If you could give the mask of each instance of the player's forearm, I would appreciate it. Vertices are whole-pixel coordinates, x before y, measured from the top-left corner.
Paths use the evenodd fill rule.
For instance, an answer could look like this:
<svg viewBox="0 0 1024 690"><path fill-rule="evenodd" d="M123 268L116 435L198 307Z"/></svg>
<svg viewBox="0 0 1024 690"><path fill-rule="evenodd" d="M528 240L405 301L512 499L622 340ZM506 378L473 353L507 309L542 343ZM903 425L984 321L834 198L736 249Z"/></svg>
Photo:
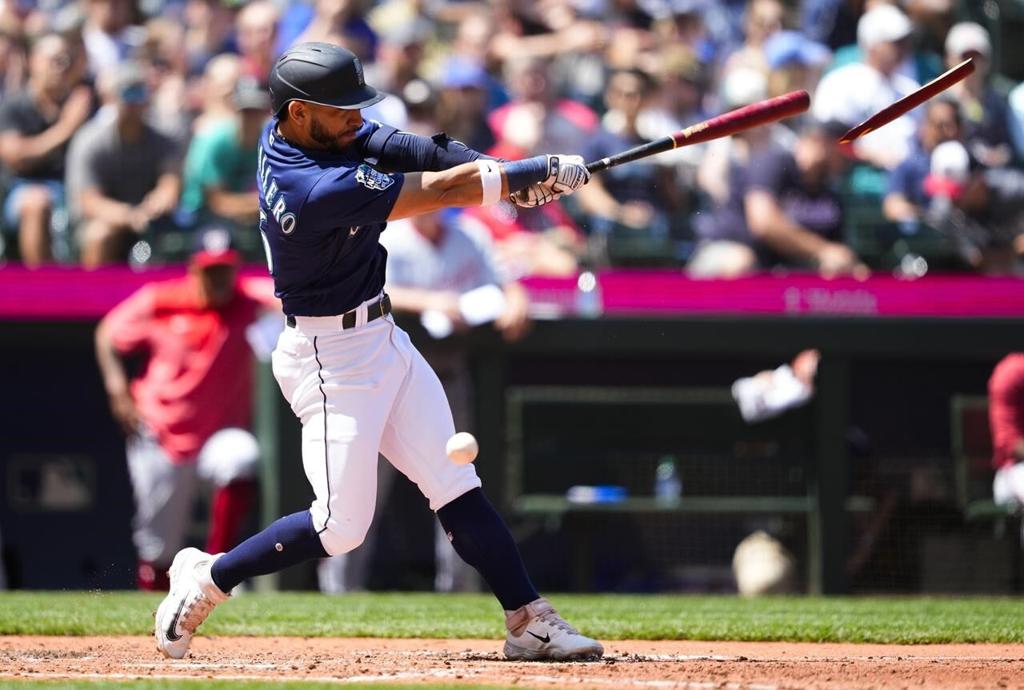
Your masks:
<svg viewBox="0 0 1024 690"><path fill-rule="evenodd" d="M97 361L107 393L111 396L127 393L129 389L129 385L127 373L121 360L113 345L105 323L101 322L95 333L95 345Z"/></svg>
<svg viewBox="0 0 1024 690"><path fill-rule="evenodd" d="M483 173L477 163L466 163L447 170L423 173L423 187L436 193L440 202L440 207L480 205L484 203ZM501 170L500 175L500 197L508 196L509 190L507 175Z"/></svg>

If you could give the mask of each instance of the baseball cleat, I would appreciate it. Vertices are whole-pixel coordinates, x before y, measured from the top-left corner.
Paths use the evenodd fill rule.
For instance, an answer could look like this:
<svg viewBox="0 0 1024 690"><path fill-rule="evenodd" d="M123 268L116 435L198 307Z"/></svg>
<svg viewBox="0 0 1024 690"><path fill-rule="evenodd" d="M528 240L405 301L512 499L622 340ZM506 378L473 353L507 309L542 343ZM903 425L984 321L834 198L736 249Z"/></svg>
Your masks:
<svg viewBox="0 0 1024 690"><path fill-rule="evenodd" d="M169 570L170 591L158 607L155 618L155 637L159 651L168 658L181 659L187 654L191 640L197 628L208 616L215 606L227 600L230 596L224 593L213 583L210 572L212 564L217 557L194 548L186 548L177 553Z"/></svg>
<svg viewBox="0 0 1024 690"><path fill-rule="evenodd" d="M505 656L511 660L548 660L552 661L593 660L601 658L604 650L601 644L595 640L581 634L565 621L545 598L541 598L521 608L511 617L526 620L525 626L521 623L508 632L504 648Z"/></svg>

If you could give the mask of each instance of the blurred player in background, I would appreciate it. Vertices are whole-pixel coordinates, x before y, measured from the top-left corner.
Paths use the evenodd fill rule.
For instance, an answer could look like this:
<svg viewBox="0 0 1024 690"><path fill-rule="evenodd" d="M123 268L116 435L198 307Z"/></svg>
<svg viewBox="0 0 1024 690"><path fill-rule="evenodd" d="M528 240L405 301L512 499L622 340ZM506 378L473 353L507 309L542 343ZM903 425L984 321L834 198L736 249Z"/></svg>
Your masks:
<svg viewBox="0 0 1024 690"><path fill-rule="evenodd" d="M1009 354L996 365L988 384L990 425L994 452L993 465L996 471L993 486L993 498L997 504L1024 506L1024 352L1015 352Z"/></svg>
<svg viewBox="0 0 1024 690"><path fill-rule="evenodd" d="M200 480L214 485L206 548L217 554L235 545L255 499L259 451L256 440L248 430L252 405L253 365L245 330L265 307L278 305L273 297L237 280L239 254L230 247L230 236L222 229L210 229L200 233L200 249L191 257L188 276L146 285L116 307L101 322L96 333L97 357L113 414L127 435L128 468L133 487L136 509L133 538L138 554L138 585L140 589L168 589L167 570L174 556L184 545ZM140 376L131 381L122 356L135 353L149 355Z"/></svg>

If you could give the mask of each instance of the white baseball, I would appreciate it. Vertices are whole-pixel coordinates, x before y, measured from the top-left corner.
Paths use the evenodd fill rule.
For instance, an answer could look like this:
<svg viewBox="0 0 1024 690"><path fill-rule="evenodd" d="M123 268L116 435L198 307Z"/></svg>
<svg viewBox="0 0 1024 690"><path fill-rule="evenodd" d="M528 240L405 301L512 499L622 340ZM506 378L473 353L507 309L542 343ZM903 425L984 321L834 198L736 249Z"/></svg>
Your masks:
<svg viewBox="0 0 1024 690"><path fill-rule="evenodd" d="M470 463L474 461L479 451L478 443L475 437L471 434L467 432L458 432L449 439L446 445L446 452L448 456L454 463L462 465Z"/></svg>

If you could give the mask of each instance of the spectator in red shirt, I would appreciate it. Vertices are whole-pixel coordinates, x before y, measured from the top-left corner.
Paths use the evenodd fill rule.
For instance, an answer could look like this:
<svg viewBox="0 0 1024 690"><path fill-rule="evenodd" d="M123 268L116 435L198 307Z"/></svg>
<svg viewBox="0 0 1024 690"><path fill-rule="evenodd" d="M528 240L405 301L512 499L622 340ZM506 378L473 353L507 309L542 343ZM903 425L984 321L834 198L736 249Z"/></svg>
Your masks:
<svg viewBox="0 0 1024 690"><path fill-rule="evenodd" d="M994 452L993 465L996 470L993 486L993 496L996 503L1024 505L1024 352L1015 352L1008 355L997 364L988 383L990 425Z"/></svg>
<svg viewBox="0 0 1024 690"><path fill-rule="evenodd" d="M167 589L166 571L175 553L183 547L196 489L201 481L214 485L206 550L216 554L234 547L256 495L255 479L259 454L257 442L248 429L252 404L252 357L245 331L265 307L275 304L271 295L262 296L255 284L237 280L239 256L230 246L230 237L225 230L211 229L200 233L201 247L192 257L186 277L147 284L116 307L101 321L96 333L97 357L113 414L127 435L128 466L136 503L133 539L138 553L138 584L141 589ZM140 353L148 356L140 375L131 382L121 355Z"/></svg>

